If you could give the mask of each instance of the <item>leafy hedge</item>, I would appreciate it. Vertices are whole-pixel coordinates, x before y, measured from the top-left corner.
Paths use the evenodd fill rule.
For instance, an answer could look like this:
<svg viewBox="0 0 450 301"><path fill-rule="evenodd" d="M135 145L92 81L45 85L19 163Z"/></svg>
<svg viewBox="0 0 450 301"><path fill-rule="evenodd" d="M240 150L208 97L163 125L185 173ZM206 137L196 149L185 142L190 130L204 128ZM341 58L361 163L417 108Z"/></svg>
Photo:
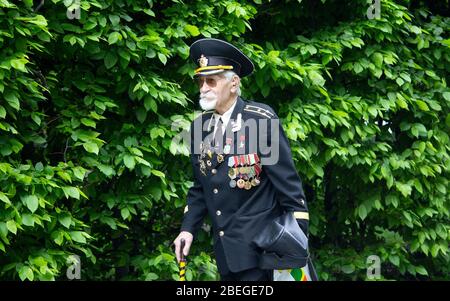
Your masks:
<svg viewBox="0 0 450 301"><path fill-rule="evenodd" d="M177 279L177 267L170 244L179 230L186 194L192 180L186 145L178 143L177 135L188 126L198 108L196 87L191 80L194 66L188 61L189 45L199 37L219 37L239 45L255 62L256 73L243 80L244 98L258 100L272 105L282 118L296 164L306 189L311 215L311 246L320 279L366 279L367 256L376 255L381 258L381 279L448 279L450 273L449 170L450 89L447 85L450 57L448 1L381 1L380 19L367 19L366 12L373 1L231 1L125 1L80 1L80 19L68 17L78 1L47 1L39 7L32 1L0 1L0 201L0 279L42 280L65 279L70 255L81 256L81 278L99 280L137 279L142 280ZM218 277L206 224L194 246L189 261L187 279L210 280Z"/></svg>

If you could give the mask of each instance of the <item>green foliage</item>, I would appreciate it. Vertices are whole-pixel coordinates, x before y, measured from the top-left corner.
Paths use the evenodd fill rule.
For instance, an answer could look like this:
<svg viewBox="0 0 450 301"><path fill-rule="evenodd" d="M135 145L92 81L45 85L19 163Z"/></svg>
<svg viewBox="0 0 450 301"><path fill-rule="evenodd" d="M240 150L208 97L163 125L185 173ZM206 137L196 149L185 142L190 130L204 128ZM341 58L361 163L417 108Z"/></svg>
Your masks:
<svg viewBox="0 0 450 301"><path fill-rule="evenodd" d="M189 44L199 37L217 37L236 43L255 63L256 73L243 80L243 96L271 104L282 117L293 155L306 190L311 214L310 229L312 253L321 279L366 279L367 257L375 254L381 258L381 279L447 279L450 271L449 173L450 90L447 85L450 57L449 20L438 8L448 6L448 1L433 1L432 5L411 1L381 1L380 19L368 19L366 13L371 1L246 1L81 1L80 19L68 18L67 10L77 8L74 1L49 0L35 12L31 2L0 0L0 197L0 279L41 280L65 279L70 255L81 256L81 279L102 279L177 280L178 271L171 245L179 230L186 194L192 179L186 145L173 142L177 134L188 127L197 109L195 85L191 81L194 65L188 61ZM201 231L189 257L187 279L209 280L217 278L210 238L205 231Z"/></svg>

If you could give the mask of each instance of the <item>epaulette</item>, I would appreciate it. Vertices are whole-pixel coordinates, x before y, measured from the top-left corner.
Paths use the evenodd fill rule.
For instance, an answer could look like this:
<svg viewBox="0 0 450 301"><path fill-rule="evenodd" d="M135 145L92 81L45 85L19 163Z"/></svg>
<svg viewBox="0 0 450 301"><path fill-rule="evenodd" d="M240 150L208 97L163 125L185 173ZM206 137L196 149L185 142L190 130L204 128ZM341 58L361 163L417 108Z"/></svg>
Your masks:
<svg viewBox="0 0 450 301"><path fill-rule="evenodd" d="M247 105L244 107L244 111L255 113L261 115L270 119L271 118L274 116L274 113L273 113L269 110L256 106L252 105Z"/></svg>
<svg viewBox="0 0 450 301"><path fill-rule="evenodd" d="M202 112L202 115L210 113L212 113L216 110L210 110Z"/></svg>

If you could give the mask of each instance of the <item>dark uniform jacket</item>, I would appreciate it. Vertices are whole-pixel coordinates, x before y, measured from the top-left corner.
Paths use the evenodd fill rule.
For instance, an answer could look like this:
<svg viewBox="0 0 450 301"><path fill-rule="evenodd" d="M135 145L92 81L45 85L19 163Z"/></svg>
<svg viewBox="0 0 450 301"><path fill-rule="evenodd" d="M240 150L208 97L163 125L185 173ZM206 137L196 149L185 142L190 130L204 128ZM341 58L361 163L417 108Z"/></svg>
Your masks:
<svg viewBox="0 0 450 301"><path fill-rule="evenodd" d="M191 123L191 159L194 175L194 183L187 194L187 204L181 230L190 232L195 236L202 224L206 213L211 217L216 261L220 273L236 272L257 267L261 250L251 243L256 234L277 217L288 211L293 212L303 230L307 232L308 211L302 184L294 165L289 144L276 114L269 106L255 102L246 102L238 98L223 138L221 148L211 155L209 145L213 134L215 122L213 111L205 112ZM258 125L256 135L247 124ZM240 180L242 188L235 184ZM267 154L270 148L274 154ZM201 132L200 139L195 134ZM242 182L248 182L243 187ZM247 167L243 171L240 167ZM273 158L277 159L274 165Z"/></svg>

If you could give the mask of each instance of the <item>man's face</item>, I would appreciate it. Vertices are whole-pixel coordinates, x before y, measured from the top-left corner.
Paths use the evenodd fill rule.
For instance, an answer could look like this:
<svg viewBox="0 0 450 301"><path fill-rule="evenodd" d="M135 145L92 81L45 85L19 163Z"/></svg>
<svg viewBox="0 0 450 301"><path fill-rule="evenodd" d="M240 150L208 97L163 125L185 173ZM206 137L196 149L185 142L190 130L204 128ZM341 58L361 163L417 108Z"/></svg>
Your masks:
<svg viewBox="0 0 450 301"><path fill-rule="evenodd" d="M225 105L231 97L232 91L232 81L229 81L226 77L221 74L217 74L213 75L201 76L197 78L200 94L200 104L203 110L219 109Z"/></svg>

